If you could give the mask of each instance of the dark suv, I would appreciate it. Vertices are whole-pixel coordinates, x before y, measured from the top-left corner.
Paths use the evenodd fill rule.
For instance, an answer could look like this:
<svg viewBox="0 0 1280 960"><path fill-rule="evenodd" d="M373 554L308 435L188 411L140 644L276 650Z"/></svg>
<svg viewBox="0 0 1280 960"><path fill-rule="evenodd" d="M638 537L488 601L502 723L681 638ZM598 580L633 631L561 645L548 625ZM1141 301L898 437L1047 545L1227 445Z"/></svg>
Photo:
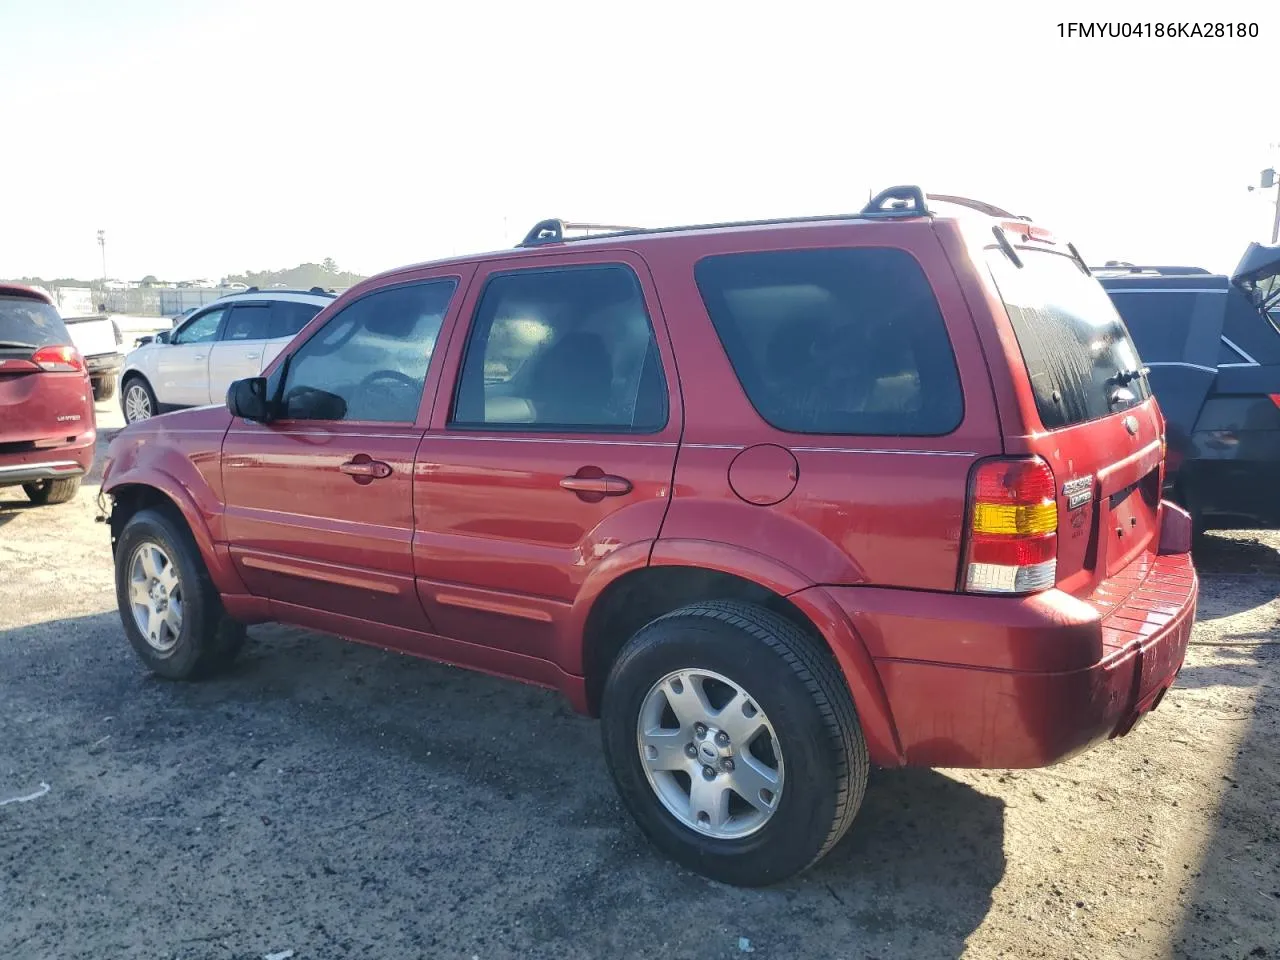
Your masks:
<svg viewBox="0 0 1280 960"><path fill-rule="evenodd" d="M1111 263L1094 271L1120 311L1148 369L1151 384L1167 421L1168 448L1167 494L1191 512L1197 528L1280 527L1280 283L1280 248L1251 244L1231 278L1199 268Z"/></svg>
<svg viewBox="0 0 1280 960"><path fill-rule="evenodd" d="M1127 731L1165 696L1181 666L1198 596L1187 513L1162 501L1163 421L1123 322L1078 253L1044 229L988 205L904 187L886 191L859 214L613 233L576 240L561 221L538 223L518 249L396 269L355 286L316 316L262 375L232 383L226 403L133 423L112 440L104 475L124 633L153 672L179 680L211 674L237 655L248 623L278 620L558 689L583 713L601 717L606 759L624 802L653 842L685 864L728 883L765 884L810 866L845 834L862 799L869 766L1030 767L1054 763Z"/></svg>

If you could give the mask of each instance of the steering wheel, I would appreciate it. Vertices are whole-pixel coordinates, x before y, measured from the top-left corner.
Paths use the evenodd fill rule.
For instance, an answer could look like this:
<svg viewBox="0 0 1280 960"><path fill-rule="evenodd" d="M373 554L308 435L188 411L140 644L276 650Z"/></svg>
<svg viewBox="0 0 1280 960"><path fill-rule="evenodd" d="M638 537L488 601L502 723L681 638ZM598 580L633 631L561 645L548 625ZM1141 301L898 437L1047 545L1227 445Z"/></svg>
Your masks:
<svg viewBox="0 0 1280 960"><path fill-rule="evenodd" d="M421 392L422 382L397 370L389 369L380 369L372 372L362 379L357 386L357 393L361 398L381 396L387 398L393 403L400 399L402 391L407 390L416 395Z"/></svg>

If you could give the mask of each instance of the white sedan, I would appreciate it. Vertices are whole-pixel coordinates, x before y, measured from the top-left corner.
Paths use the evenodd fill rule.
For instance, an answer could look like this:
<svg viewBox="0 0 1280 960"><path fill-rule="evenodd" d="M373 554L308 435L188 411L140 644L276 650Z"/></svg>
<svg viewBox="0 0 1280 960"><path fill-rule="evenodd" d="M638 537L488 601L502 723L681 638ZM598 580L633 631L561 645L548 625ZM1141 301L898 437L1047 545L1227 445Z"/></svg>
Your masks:
<svg viewBox="0 0 1280 960"><path fill-rule="evenodd" d="M171 331L163 331L127 355L121 377L121 403L127 423L172 410L221 403L232 381L258 375L317 313L335 299L333 294L317 289L310 291L254 290L228 295L201 308Z"/></svg>

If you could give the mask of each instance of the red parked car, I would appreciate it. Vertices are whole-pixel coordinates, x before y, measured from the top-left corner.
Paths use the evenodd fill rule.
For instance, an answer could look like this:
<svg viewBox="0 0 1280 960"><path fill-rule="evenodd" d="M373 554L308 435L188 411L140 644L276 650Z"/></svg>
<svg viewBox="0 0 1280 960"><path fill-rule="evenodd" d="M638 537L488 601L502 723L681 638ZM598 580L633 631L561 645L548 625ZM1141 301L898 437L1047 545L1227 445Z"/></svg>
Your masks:
<svg viewBox="0 0 1280 960"><path fill-rule="evenodd" d="M1074 248L1024 219L964 198L927 198L916 187L888 190L857 215L569 236L571 225L546 220L517 249L398 269L359 284L318 314L262 377L233 383L226 404L134 423L111 443L105 477L122 623L135 650L156 674L185 680L223 668L242 645L245 623L278 620L554 688L602 723L605 754L622 798L645 832L669 855L717 879L746 886L777 881L813 864L841 838L858 810L870 766L1009 767L1049 765L1127 731L1161 700L1179 672L1197 604L1188 515L1161 500L1163 422L1124 324Z"/></svg>
<svg viewBox="0 0 1280 960"><path fill-rule="evenodd" d="M85 364L49 296L36 288L0 283L0 487L21 485L30 501L40 504L67 502L75 497L83 475L91 469L96 435L96 424L90 379Z"/></svg>

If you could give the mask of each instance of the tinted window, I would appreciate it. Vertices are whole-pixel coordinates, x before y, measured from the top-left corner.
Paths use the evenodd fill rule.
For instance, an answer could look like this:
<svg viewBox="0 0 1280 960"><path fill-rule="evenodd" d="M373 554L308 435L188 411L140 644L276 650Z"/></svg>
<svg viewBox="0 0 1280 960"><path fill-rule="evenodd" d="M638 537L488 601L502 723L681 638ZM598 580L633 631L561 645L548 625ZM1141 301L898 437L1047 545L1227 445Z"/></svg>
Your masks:
<svg viewBox="0 0 1280 960"><path fill-rule="evenodd" d="M1023 357L1043 426L1052 429L1097 419L1133 406L1151 396L1138 353L1118 312L1097 279L1083 273L1074 260L1059 254L1034 250L1018 251L1024 265L1017 268L1000 249L988 250L988 262L1005 305Z"/></svg>
<svg viewBox="0 0 1280 960"><path fill-rule="evenodd" d="M284 397L286 418L412 423L416 418L431 357L456 281L448 279L381 290L359 299L335 315L293 353Z"/></svg>
<svg viewBox="0 0 1280 960"><path fill-rule="evenodd" d="M257 305L238 305L232 308L221 335L221 340L259 340L267 337L270 308L266 303Z"/></svg>
<svg viewBox="0 0 1280 960"><path fill-rule="evenodd" d="M1177 361L1183 357L1199 295L1194 292L1127 292L1122 289L1109 289L1109 294L1122 317L1142 358L1148 361Z"/></svg>
<svg viewBox="0 0 1280 960"><path fill-rule="evenodd" d="M695 268L696 279L709 314L743 389L761 417L778 429L796 433L863 435L942 435L956 428L963 417L962 393L948 332L933 292L919 264L906 251L877 248L778 251L717 256L702 260Z"/></svg>
<svg viewBox="0 0 1280 960"><path fill-rule="evenodd" d="M620 265L523 272L497 276L488 282L477 309L463 364L452 422L457 425L634 432L656 432L667 422L667 392L653 331L638 282L631 270Z"/></svg>
<svg viewBox="0 0 1280 960"><path fill-rule="evenodd" d="M307 303L287 301L274 301L271 306L271 319L268 337L272 339L295 336L323 308L319 306Z"/></svg>
<svg viewBox="0 0 1280 960"><path fill-rule="evenodd" d="M174 334L171 342L175 344L185 344L211 342L216 338L219 326L225 310L218 309L197 316L188 322Z"/></svg>
<svg viewBox="0 0 1280 960"><path fill-rule="evenodd" d="M25 297L0 296L0 348L5 350L35 348L51 345L70 344L71 340L64 324L55 308L42 300ZM19 345L14 347L5 344Z"/></svg>

